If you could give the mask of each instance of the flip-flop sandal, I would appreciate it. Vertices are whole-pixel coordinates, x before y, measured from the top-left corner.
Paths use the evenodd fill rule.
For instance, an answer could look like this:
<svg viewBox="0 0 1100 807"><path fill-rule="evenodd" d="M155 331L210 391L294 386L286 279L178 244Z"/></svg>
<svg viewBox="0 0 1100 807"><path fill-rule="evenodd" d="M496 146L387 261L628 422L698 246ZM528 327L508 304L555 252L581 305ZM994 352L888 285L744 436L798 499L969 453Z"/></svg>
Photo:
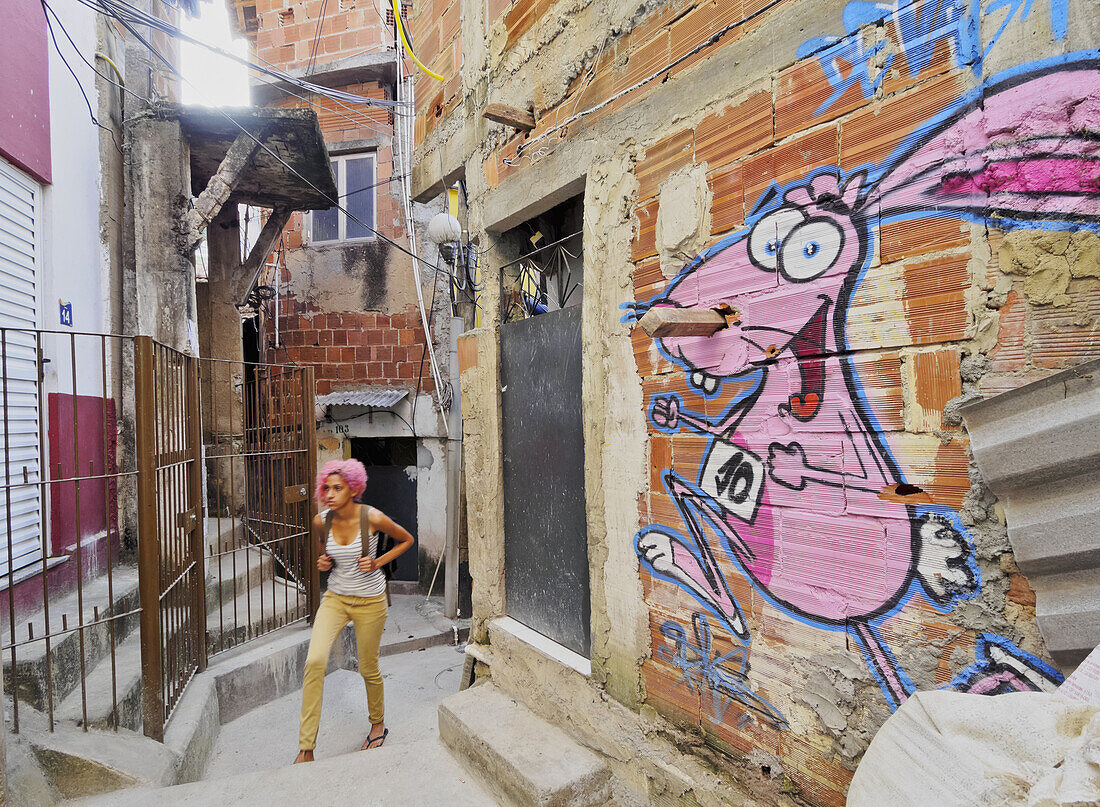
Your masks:
<svg viewBox="0 0 1100 807"><path fill-rule="evenodd" d="M386 738L388 735L388 728L386 728L381 735L379 735L373 738L369 738L361 749L362 750L368 750L382 747Z"/></svg>

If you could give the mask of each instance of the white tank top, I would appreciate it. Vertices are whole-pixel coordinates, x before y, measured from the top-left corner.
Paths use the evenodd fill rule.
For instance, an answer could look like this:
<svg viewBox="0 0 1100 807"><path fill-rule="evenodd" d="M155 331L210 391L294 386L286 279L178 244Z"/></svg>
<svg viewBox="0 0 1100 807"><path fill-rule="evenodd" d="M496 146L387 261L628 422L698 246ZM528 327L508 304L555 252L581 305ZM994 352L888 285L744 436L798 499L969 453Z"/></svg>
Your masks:
<svg viewBox="0 0 1100 807"><path fill-rule="evenodd" d="M330 528L326 543L326 552L333 560L333 566L328 581L328 590L335 594L358 597L374 597L384 594L386 589L386 579L384 573L380 568L366 574L358 569L358 561L363 556L361 531L350 544L342 545L336 542ZM379 535L375 532L369 535L369 556L376 557ZM323 520L327 515L327 510L321 514Z"/></svg>

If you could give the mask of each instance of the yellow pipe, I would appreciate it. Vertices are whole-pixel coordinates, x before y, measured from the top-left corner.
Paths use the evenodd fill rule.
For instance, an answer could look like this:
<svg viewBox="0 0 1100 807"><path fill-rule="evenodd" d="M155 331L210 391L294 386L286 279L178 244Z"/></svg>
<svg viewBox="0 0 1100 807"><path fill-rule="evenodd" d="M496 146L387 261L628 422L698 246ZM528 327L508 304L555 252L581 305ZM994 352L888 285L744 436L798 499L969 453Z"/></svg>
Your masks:
<svg viewBox="0 0 1100 807"><path fill-rule="evenodd" d="M391 0L395 20L398 31L407 53L417 66L430 76L440 81L445 81L444 77L436 73L423 64L417 57L411 48L405 34L398 4L398 0Z"/></svg>
<svg viewBox="0 0 1100 807"><path fill-rule="evenodd" d="M120 70L110 57L103 53L96 51L94 56L103 60L112 68L118 79L119 85L124 88L125 86L123 77Z"/></svg>

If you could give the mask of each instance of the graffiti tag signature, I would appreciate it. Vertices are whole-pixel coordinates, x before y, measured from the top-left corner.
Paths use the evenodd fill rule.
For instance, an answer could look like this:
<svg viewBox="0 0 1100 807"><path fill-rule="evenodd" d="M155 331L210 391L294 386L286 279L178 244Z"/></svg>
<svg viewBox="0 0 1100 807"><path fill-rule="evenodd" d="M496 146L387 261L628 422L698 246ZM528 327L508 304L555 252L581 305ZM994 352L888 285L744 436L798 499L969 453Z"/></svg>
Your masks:
<svg viewBox="0 0 1100 807"><path fill-rule="evenodd" d="M752 691L747 676L749 668L747 647L737 646L729 653L718 655L713 652L711 630L705 614L696 612L692 617L694 644L688 637L684 626L674 621L666 621L661 628L661 634L673 645L659 647L658 654L661 659L677 668L682 673L678 683L686 684L694 694L710 694L710 720L715 723L723 722L729 706L735 703L752 712L763 722L775 728L786 728L788 724L784 716L772 705Z"/></svg>

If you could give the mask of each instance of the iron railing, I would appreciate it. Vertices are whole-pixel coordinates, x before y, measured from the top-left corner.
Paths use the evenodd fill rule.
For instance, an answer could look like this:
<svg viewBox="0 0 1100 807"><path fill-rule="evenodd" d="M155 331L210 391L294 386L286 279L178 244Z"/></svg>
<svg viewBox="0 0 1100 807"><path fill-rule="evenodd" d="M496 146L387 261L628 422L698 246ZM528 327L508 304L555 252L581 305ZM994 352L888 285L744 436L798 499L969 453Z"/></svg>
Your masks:
<svg viewBox="0 0 1100 807"><path fill-rule="evenodd" d="M0 467L0 530L6 531L7 567L0 575L0 614L5 687L13 696L13 728L18 732L21 706L46 713L50 730L62 719L88 726L139 729L159 740L190 679L206 665L209 656L311 616L320 593L309 535L313 512L311 478L316 459L312 368L246 364L195 358L142 337L59 331L0 329L0 356L4 466ZM37 546L41 551L31 564L14 562Z"/></svg>
<svg viewBox="0 0 1100 807"><path fill-rule="evenodd" d="M88 729L90 713L116 729L121 719L117 647L134 628L138 610L131 553L137 538L127 496L138 472L132 442L125 441L117 424L128 416L119 411L121 368L133 360L133 338L84 332L0 328L0 366L3 431L3 516L0 522L8 555L3 599L5 687L13 696L13 729L19 731L21 703L46 713L52 731L58 709ZM89 704L88 670L99 664L109 665L109 710L103 702Z"/></svg>

